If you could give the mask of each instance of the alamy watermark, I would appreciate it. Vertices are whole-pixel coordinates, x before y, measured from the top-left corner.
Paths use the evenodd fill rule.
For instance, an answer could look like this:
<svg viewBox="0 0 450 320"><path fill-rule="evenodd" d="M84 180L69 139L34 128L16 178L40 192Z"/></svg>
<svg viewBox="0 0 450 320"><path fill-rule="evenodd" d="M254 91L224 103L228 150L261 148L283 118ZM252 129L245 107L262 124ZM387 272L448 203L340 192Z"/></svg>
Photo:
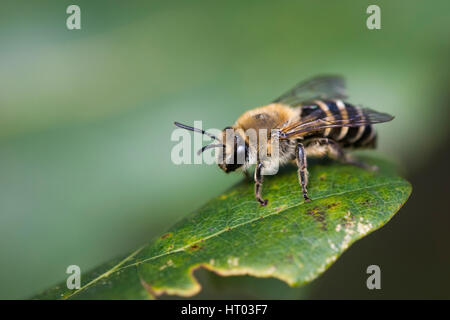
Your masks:
<svg viewBox="0 0 450 320"><path fill-rule="evenodd" d="M81 10L79 6L77 5L69 5L66 10L66 13L71 15L67 17L66 21L66 25L67 29L72 30L80 30L81 28Z"/></svg>
<svg viewBox="0 0 450 320"><path fill-rule="evenodd" d="M369 30L377 30L381 29L381 10L379 6L377 5L371 5L367 7L366 12L368 14L370 14L367 19L366 21L366 25Z"/></svg>
<svg viewBox="0 0 450 320"><path fill-rule="evenodd" d="M81 10L79 6L72 4L67 7L66 13L71 15L66 18L66 25L67 29L72 30L81 30ZM366 13L369 15L366 21L366 25L369 30L377 30L381 29L381 8L377 5L369 5L366 10Z"/></svg>
<svg viewBox="0 0 450 320"><path fill-rule="evenodd" d="M367 278L366 285L369 290L377 289L381 289L381 270L379 266L377 265L371 265L367 267L366 273L371 275Z"/></svg>
<svg viewBox="0 0 450 320"><path fill-rule="evenodd" d="M245 169L252 165L262 162L264 166L263 175L273 175L277 173L279 168L279 154L280 147L279 130L255 129L251 128L244 131L240 129L236 130L230 127L223 130L213 129L203 130L202 121L194 121L194 127L178 124L180 128L175 128L171 135L171 141L176 142L171 151L171 159L173 163L177 165L202 164L217 164L226 171L230 168L234 169ZM204 133L202 135L192 135L188 130ZM204 145L207 140L210 144Z"/></svg>
<svg viewBox="0 0 450 320"><path fill-rule="evenodd" d="M75 265L69 265L66 270L66 273L69 274L68 279L67 277L66 284L67 288L71 290L74 289L80 289L81 285L81 270L79 266Z"/></svg>

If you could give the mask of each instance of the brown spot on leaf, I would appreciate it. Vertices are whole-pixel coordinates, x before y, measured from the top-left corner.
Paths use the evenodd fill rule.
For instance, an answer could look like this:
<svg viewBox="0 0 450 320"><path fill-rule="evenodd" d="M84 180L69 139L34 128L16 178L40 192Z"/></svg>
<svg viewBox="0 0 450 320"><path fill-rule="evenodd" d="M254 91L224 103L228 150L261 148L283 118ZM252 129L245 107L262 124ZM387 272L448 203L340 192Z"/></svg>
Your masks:
<svg viewBox="0 0 450 320"><path fill-rule="evenodd" d="M166 239L168 237L172 236L172 233L167 233L163 235L159 238L162 240Z"/></svg>
<svg viewBox="0 0 450 320"><path fill-rule="evenodd" d="M339 203L330 203L332 204L328 204L327 207L329 209L331 209L339 205Z"/></svg>
<svg viewBox="0 0 450 320"><path fill-rule="evenodd" d="M320 210L320 208L318 207L314 207L306 212L306 214L312 217L313 219L321 224L321 229L325 231L327 230L327 225L325 217L325 211Z"/></svg>
<svg viewBox="0 0 450 320"><path fill-rule="evenodd" d="M188 249L188 251L192 252L203 249L205 247L198 244L195 244L191 246Z"/></svg>

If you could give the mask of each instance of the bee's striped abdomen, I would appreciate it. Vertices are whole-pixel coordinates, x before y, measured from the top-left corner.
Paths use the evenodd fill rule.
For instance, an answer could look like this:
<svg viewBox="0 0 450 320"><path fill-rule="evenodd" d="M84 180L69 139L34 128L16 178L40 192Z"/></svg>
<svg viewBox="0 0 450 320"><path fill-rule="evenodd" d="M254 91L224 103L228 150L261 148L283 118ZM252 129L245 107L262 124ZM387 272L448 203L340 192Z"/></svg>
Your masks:
<svg viewBox="0 0 450 320"><path fill-rule="evenodd" d="M331 138L339 143L344 147L353 147L357 148L362 147L375 147L376 139L376 132L372 125L364 125L366 126L348 127L328 128L314 134L316 136ZM346 120L353 119L356 117L364 117L361 109L343 101L339 100L314 100L314 106L309 106L302 111L302 117L308 115L313 111L317 112L317 108L321 110L321 117L327 117L336 120Z"/></svg>
<svg viewBox="0 0 450 320"><path fill-rule="evenodd" d="M366 126L348 127L348 131L345 137L340 141L344 147L356 147L354 148L363 147L375 147L376 141L376 131L372 125L364 125ZM360 108L354 106L348 103L344 103L346 108L349 119L353 117L358 116L364 118L364 116Z"/></svg>

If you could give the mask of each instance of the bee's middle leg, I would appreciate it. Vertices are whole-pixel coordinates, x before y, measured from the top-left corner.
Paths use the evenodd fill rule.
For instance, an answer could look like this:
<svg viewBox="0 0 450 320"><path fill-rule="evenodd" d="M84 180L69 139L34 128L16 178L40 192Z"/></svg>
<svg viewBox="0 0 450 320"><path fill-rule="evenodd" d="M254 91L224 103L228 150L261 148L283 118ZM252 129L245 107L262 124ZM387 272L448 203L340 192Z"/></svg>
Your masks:
<svg viewBox="0 0 450 320"><path fill-rule="evenodd" d="M298 168L298 175L299 183L301 186L304 199L307 202L311 201L307 194L308 175L307 166L306 153L303 144L299 143L296 148L296 161Z"/></svg>
<svg viewBox="0 0 450 320"><path fill-rule="evenodd" d="M268 200L266 200L262 199L261 195L262 191L261 192L263 179L262 173L263 165L261 162L258 162L255 169L254 179L255 181L255 196L257 200L260 204L262 206L266 206L268 202Z"/></svg>

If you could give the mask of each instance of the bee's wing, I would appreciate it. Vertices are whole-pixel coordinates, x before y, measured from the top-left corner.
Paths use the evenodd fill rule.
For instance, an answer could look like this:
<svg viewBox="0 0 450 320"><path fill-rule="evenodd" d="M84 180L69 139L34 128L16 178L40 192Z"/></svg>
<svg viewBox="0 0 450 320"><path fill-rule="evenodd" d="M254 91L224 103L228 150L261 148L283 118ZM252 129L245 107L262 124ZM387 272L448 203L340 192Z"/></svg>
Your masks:
<svg viewBox="0 0 450 320"><path fill-rule="evenodd" d="M319 99L346 99L345 80L339 76L319 76L308 80L301 82L272 102L278 103L282 103L293 106L297 105L303 102Z"/></svg>
<svg viewBox="0 0 450 320"><path fill-rule="evenodd" d="M288 124L280 129L280 139L289 139L301 137L313 132L322 130L327 128L344 127L355 127L391 121L394 117L388 114L379 112L366 108L362 109L357 109L360 111L349 118L340 120L336 119L332 116L323 116L323 113L320 109L312 113L306 117L298 121Z"/></svg>

